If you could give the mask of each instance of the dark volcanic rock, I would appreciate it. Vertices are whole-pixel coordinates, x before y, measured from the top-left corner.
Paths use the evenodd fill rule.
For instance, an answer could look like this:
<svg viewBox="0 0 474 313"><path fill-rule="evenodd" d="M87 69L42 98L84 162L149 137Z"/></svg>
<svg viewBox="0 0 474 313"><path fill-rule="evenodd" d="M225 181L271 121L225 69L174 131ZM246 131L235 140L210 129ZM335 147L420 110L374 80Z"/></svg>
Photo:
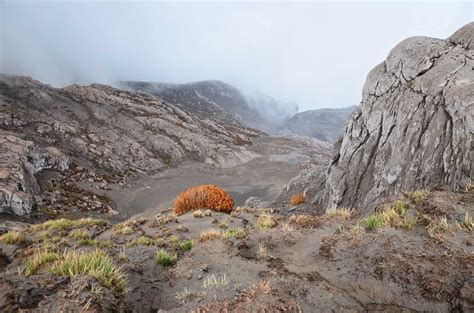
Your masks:
<svg viewBox="0 0 474 313"><path fill-rule="evenodd" d="M424 37L414 37L404 40L391 51L386 60L374 68L369 74L363 89L363 99L360 108L352 114L347 125L341 146L329 168L324 195L321 199L314 199L327 207L347 206L369 209L384 197L401 191L432 187L446 184L453 190L459 190L467 182L473 179L474 113L474 51L471 46L474 41L474 22L464 27L447 40L436 39Z"/></svg>

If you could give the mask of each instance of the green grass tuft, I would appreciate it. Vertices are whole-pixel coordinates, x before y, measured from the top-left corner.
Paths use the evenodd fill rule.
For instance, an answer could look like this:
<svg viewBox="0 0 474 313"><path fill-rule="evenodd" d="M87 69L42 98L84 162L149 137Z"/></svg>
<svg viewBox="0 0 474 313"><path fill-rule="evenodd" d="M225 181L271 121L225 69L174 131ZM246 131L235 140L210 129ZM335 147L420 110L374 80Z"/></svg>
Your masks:
<svg viewBox="0 0 474 313"><path fill-rule="evenodd" d="M28 260L26 264L25 275L29 276L33 275L37 272L40 267L47 263L49 263L55 261L59 259L59 255L57 253L47 250L43 250L41 251L37 251L32 258L28 259Z"/></svg>
<svg viewBox="0 0 474 313"><path fill-rule="evenodd" d="M245 237L247 235L244 229L243 229L239 227L237 228L233 229L229 229L222 235L226 238L229 239L234 238L241 239Z"/></svg>
<svg viewBox="0 0 474 313"><path fill-rule="evenodd" d="M183 251L187 251L191 250L194 245L194 241L192 240L186 240L180 243L180 247Z"/></svg>
<svg viewBox="0 0 474 313"><path fill-rule="evenodd" d="M114 247L114 244L111 242L102 240L90 239L83 239L79 241L80 246L81 245L92 246L99 248L105 248L110 249Z"/></svg>
<svg viewBox="0 0 474 313"><path fill-rule="evenodd" d="M167 250L161 249L156 253L155 258L155 262L156 260L157 264L165 266L170 266L174 265L177 260L177 254L171 254L166 251Z"/></svg>
<svg viewBox="0 0 474 313"><path fill-rule="evenodd" d="M411 192L406 192L405 194L408 199L413 203L416 205L420 204L429 194L429 191L425 189L421 189Z"/></svg>
<svg viewBox="0 0 474 313"><path fill-rule="evenodd" d="M378 214L371 214L365 218L364 222L368 229L375 230L383 225L383 221Z"/></svg>
<svg viewBox="0 0 474 313"><path fill-rule="evenodd" d="M155 240L152 239L152 238L145 236L141 236L139 237L131 242L130 242L129 246L142 245L146 246L150 246L155 245Z"/></svg>
<svg viewBox="0 0 474 313"><path fill-rule="evenodd" d="M257 222L256 227L261 230L265 230L276 227L277 225L277 223L274 218L270 215L266 213L264 213L260 215Z"/></svg>
<svg viewBox="0 0 474 313"><path fill-rule="evenodd" d="M408 204L403 200L398 200L394 202L393 201L392 207L397 213L400 216L405 216L406 213L408 209Z"/></svg>
<svg viewBox="0 0 474 313"><path fill-rule="evenodd" d="M1 236L0 237L0 241L6 244L11 245L18 245L26 243L28 243L28 241L24 235L17 231L11 230Z"/></svg>
<svg viewBox="0 0 474 313"><path fill-rule="evenodd" d="M118 267L114 264L106 253L98 249L90 252L77 253L76 251L65 253L63 257L52 265L51 272L57 275L64 276L88 275L93 277L105 287L120 293L125 290L127 282L126 277Z"/></svg>

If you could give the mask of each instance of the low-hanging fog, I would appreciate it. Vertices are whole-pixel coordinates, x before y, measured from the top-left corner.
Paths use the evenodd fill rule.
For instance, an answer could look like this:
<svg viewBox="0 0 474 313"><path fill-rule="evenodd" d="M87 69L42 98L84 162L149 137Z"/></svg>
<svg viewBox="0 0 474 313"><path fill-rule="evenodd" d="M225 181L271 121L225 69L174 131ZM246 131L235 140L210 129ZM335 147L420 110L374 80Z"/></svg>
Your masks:
<svg viewBox="0 0 474 313"><path fill-rule="evenodd" d="M310 3L237 3L129 2L89 1L85 2L57 1L53 2L6 0L0 2L0 72L32 76L36 79L57 86L79 83L84 84L99 82L112 84L119 80L134 80L179 83L211 79L223 80L247 92L258 91L287 103L298 103L300 110L325 107L345 107L360 103L362 85L369 70L384 59L392 47L407 37L417 35L445 38L473 19L473 5L469 2L430 3L409 1L396 3L365 2L335 3L314 2Z"/></svg>

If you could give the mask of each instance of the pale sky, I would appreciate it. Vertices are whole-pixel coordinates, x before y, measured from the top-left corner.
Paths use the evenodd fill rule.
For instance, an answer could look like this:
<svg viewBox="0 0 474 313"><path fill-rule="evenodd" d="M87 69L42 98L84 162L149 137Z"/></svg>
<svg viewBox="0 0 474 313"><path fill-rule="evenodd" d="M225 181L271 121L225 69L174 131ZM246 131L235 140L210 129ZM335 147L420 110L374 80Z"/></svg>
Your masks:
<svg viewBox="0 0 474 313"><path fill-rule="evenodd" d="M73 83L89 84L93 82L110 83L119 80L134 80L179 83L211 79L222 80L246 91L260 91L282 101L298 103L300 110L327 107L345 107L360 103L362 87L368 72L385 58L393 46L409 36L421 35L440 38L446 38L459 28L474 19L473 3L456 1L445 2L409 1L393 3L381 2L254 2L218 2L86 1L39 1L0 0L0 72L12 74L27 75L55 86L63 86Z"/></svg>

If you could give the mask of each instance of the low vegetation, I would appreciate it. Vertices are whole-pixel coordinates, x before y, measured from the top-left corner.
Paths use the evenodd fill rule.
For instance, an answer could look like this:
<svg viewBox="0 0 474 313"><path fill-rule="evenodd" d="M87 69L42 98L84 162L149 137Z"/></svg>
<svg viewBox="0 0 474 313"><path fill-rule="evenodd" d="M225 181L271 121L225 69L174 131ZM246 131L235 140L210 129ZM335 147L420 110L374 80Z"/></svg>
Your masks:
<svg viewBox="0 0 474 313"><path fill-rule="evenodd" d="M0 236L0 241L6 244L11 245L18 245L23 244L29 242L23 234L19 232L14 230L11 230L6 233Z"/></svg>
<svg viewBox="0 0 474 313"><path fill-rule="evenodd" d="M290 203L293 205L299 205L305 203L306 201L305 195L302 193L295 193L291 198Z"/></svg>
<svg viewBox="0 0 474 313"><path fill-rule="evenodd" d="M51 269L51 272L57 275L64 276L88 275L94 277L103 286L111 289L119 293L124 292L127 282L125 275L122 272L111 260L109 256L104 252L98 249L94 251L86 252L78 252L74 251L65 253L58 261L54 263Z"/></svg>
<svg viewBox="0 0 474 313"><path fill-rule="evenodd" d="M230 282L225 273L223 276L217 276L213 274L211 274L204 279L203 284L203 288L206 289L217 288L215 289L226 287Z"/></svg>
<svg viewBox="0 0 474 313"><path fill-rule="evenodd" d="M429 194L429 191L426 189L420 189L410 192L406 192L405 195L410 201L416 205L420 204Z"/></svg>
<svg viewBox="0 0 474 313"><path fill-rule="evenodd" d="M36 274L39 268L48 263L53 262L59 259L59 255L57 253L44 249L46 250L39 250L34 253L33 257L29 258L26 264L25 273L27 276Z"/></svg>
<svg viewBox="0 0 474 313"><path fill-rule="evenodd" d="M224 238L229 239L234 238L241 239L245 237L246 237L247 234L244 229L243 229L239 227L234 229L229 229L223 234Z"/></svg>
<svg viewBox="0 0 474 313"><path fill-rule="evenodd" d="M76 239L90 239L91 237L90 233L85 229L77 228L79 229L74 229L70 232L69 237Z"/></svg>
<svg viewBox="0 0 474 313"><path fill-rule="evenodd" d="M107 221L100 219L84 218L76 220L72 220L64 218L54 220L50 220L41 224L35 225L32 226L32 230L36 231L41 230L48 230L63 231L68 230L73 228L89 226L104 226L109 225Z"/></svg>
<svg viewBox="0 0 474 313"><path fill-rule="evenodd" d="M348 208L333 208L328 210L327 210L325 215L331 217L340 217L344 219L349 219L352 215L354 211L354 209Z"/></svg>
<svg viewBox="0 0 474 313"><path fill-rule="evenodd" d="M222 232L216 229L208 229L210 230L201 231L199 241L203 242L206 241L210 240L221 239L222 237Z"/></svg>
<svg viewBox="0 0 474 313"><path fill-rule="evenodd" d="M194 211L193 212L193 217L196 218L201 218L203 217L203 213L202 210L198 209Z"/></svg>
<svg viewBox="0 0 474 313"><path fill-rule="evenodd" d="M99 248L105 248L110 249L114 247L114 245L112 242L103 240L93 239L81 239L79 242L80 245L91 246L93 246Z"/></svg>
<svg viewBox="0 0 474 313"><path fill-rule="evenodd" d="M155 256L155 260L157 264L167 267L167 266L171 266L175 264L177 260L177 254L172 254L163 249L160 249L156 254Z"/></svg>
<svg viewBox="0 0 474 313"><path fill-rule="evenodd" d="M276 227L278 224L274 217L270 215L267 213L262 213L259 217L257 222L256 227L261 230L265 230Z"/></svg>
<svg viewBox="0 0 474 313"><path fill-rule="evenodd" d="M129 246L134 246L139 245L150 246L155 245L155 240L147 236L141 236L129 243Z"/></svg>
<svg viewBox="0 0 474 313"><path fill-rule="evenodd" d="M192 240L186 240L180 243L180 247L183 251L187 251L191 250L194 245L194 241Z"/></svg>
<svg viewBox="0 0 474 313"><path fill-rule="evenodd" d="M174 211L177 216L179 216L189 211L192 211L204 208L220 212L230 213L234 204L233 199L220 187L213 185L203 185L191 188L178 195L175 201Z"/></svg>
<svg viewBox="0 0 474 313"><path fill-rule="evenodd" d="M302 214L300 215L294 215L289 218L289 224L292 225L304 228L310 228L318 224L320 222L319 221L318 217L311 215L306 215Z"/></svg>

